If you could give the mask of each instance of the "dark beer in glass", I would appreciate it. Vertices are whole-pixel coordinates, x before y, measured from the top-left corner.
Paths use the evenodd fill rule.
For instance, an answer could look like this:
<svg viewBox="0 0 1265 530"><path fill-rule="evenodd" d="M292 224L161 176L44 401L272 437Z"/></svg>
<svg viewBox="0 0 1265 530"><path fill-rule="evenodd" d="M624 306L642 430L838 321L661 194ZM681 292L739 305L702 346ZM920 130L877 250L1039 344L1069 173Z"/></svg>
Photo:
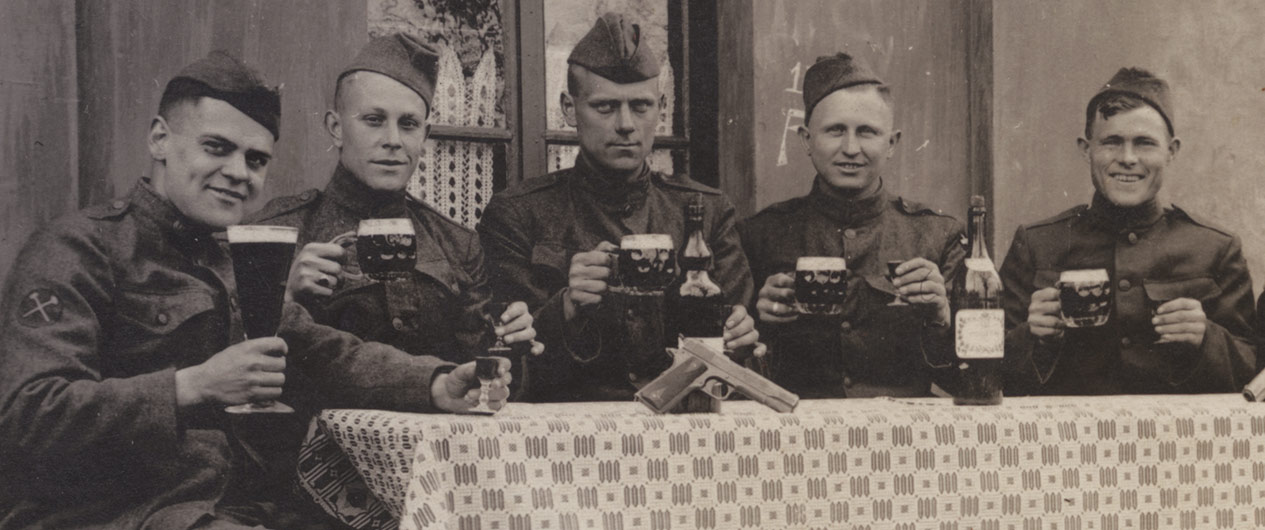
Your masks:
<svg viewBox="0 0 1265 530"><path fill-rule="evenodd" d="M613 288L617 291L632 295L661 295L667 287L676 280L676 269L675 250L672 238L666 234L635 234L622 237L617 253L616 266L617 283Z"/></svg>
<svg viewBox="0 0 1265 530"><path fill-rule="evenodd" d="M237 289L237 294L246 338L251 339L275 336L280 323L289 273L297 242L298 230L291 227L259 225L237 225L226 228ZM273 413L291 413L295 411L290 407L277 401L261 401L227 407L226 411L234 414L268 412Z"/></svg>
<svg viewBox="0 0 1265 530"><path fill-rule="evenodd" d="M390 219L369 219L361 221L357 233L356 244L357 260L362 273L375 280L384 281L408 276L415 266L417 250L415 232L411 220L404 218L392 218Z"/></svg>
<svg viewBox="0 0 1265 530"><path fill-rule="evenodd" d="M1112 297L1110 279L1105 269L1063 270L1056 285L1059 292L1062 319L1068 328L1094 327L1104 325L1109 319Z"/></svg>
<svg viewBox="0 0 1265 530"><path fill-rule="evenodd" d="M797 261L795 276L795 305L798 313L813 315L832 315L842 313L847 287L847 272L845 259L840 257L800 257Z"/></svg>

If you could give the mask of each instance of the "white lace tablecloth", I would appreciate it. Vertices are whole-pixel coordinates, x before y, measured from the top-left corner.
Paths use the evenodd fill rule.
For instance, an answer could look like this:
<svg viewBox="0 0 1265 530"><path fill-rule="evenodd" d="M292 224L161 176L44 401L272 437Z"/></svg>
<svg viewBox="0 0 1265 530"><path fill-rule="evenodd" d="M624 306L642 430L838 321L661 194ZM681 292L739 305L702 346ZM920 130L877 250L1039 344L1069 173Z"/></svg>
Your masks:
<svg viewBox="0 0 1265 530"><path fill-rule="evenodd" d="M410 414L365 410L324 410L301 457L300 482L329 511L360 527L378 527L525 530L752 528L1043 529L1127 530L1265 527L1265 404L1246 403L1240 395L1008 398L996 407L956 407L947 399L804 400L793 414L778 414L752 402L725 402L721 414L656 416L637 403L511 404L494 417Z"/></svg>

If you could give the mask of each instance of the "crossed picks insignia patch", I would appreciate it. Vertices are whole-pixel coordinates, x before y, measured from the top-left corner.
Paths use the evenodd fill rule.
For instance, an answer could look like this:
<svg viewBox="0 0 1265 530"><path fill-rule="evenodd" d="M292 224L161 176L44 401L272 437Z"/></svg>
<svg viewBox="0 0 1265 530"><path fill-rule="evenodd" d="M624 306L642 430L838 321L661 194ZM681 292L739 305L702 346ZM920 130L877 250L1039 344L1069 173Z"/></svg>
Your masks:
<svg viewBox="0 0 1265 530"><path fill-rule="evenodd" d="M62 302L53 292L47 289L35 289L29 293L22 299L18 309L18 320L23 324L29 327L41 327L58 322L62 316Z"/></svg>

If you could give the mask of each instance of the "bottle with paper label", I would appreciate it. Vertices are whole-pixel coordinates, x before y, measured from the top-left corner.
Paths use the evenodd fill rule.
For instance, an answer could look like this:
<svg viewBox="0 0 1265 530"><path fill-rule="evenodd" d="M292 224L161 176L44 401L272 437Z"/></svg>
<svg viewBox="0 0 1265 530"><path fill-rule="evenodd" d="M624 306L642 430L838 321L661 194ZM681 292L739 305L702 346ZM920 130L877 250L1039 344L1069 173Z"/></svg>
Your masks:
<svg viewBox="0 0 1265 530"><path fill-rule="evenodd" d="M968 229L970 253L965 262L965 272L959 278L954 287L957 308L955 316L955 347L958 363L960 385L954 399L956 405L995 405L1002 401L1002 369L1005 335L1005 317L1001 305L1002 283L987 250L985 224L986 208L983 196L972 196Z"/></svg>
<svg viewBox="0 0 1265 530"><path fill-rule="evenodd" d="M676 293L676 317L680 332L683 337L699 339L717 351L724 351L723 331L725 322L733 308L726 303L720 287L710 278L709 269L712 265L712 252L707 244L704 232L704 221L705 207L700 196L695 196L686 207L686 244L679 254L679 265L684 274Z"/></svg>

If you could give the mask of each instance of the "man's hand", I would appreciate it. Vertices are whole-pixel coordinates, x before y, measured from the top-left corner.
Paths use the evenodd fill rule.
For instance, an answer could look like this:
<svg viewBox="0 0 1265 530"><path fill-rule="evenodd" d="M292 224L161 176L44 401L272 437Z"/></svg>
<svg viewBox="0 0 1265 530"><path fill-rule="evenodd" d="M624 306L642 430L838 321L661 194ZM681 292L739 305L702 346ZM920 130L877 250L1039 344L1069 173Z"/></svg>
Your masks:
<svg viewBox="0 0 1265 530"><path fill-rule="evenodd" d="M726 321L723 335L724 345L727 350L734 350L754 344L753 356L759 357L765 354L767 347L762 343L758 342L759 334L755 327L754 319L748 313L743 305L734 305L731 314Z"/></svg>
<svg viewBox="0 0 1265 530"><path fill-rule="evenodd" d="M216 354L202 364L182 369L176 372L176 389L178 406L185 407L206 403L214 403L224 405L237 405L255 401L270 400L280 398L285 380L286 354L287 345L281 338L269 337L249 340L235 344Z"/></svg>
<svg viewBox="0 0 1265 530"><path fill-rule="evenodd" d="M918 257L900 264L895 271L896 276L892 280L899 294L910 303L923 307L929 323L941 326L948 326L951 318L950 308L943 276L936 264L924 258Z"/></svg>
<svg viewBox="0 0 1265 530"><path fill-rule="evenodd" d="M304 246L294 261L288 280L286 298L303 304L331 295L339 282L342 269L341 263L347 258L347 252L341 245L315 242Z"/></svg>
<svg viewBox="0 0 1265 530"><path fill-rule="evenodd" d="M790 322L799 318L794 306L794 277L788 273L777 273L766 278L765 284L760 290L756 307L761 322L781 323Z"/></svg>
<svg viewBox="0 0 1265 530"><path fill-rule="evenodd" d="M564 315L567 321L572 320L580 309L600 303L608 288L606 280L610 277L612 254L619 247L604 240L593 250L575 254L572 258L570 267L568 292L564 298Z"/></svg>
<svg viewBox="0 0 1265 530"><path fill-rule="evenodd" d="M1028 321L1030 332L1040 340L1050 340L1062 338L1064 325L1061 316L1061 307L1058 288L1049 287L1037 291L1032 294L1028 312Z"/></svg>
<svg viewBox="0 0 1265 530"><path fill-rule="evenodd" d="M1156 309L1156 315L1151 319L1156 332L1160 337L1157 343L1185 343L1198 348L1202 343L1205 335L1207 322L1206 316L1199 301L1189 298L1178 298L1164 303Z"/></svg>
<svg viewBox="0 0 1265 530"><path fill-rule="evenodd" d="M532 355L541 355L544 350L544 344L534 340L536 333L533 326L534 319L525 303L521 301L517 301L510 304L502 315L497 315L497 320L505 324L494 327L496 336L504 341L506 345L523 342L530 342Z"/></svg>
<svg viewBox="0 0 1265 530"><path fill-rule="evenodd" d="M432 385L432 402L436 408L444 411L459 413L465 412L479 404L481 384L476 375L476 362L470 362L458 366L452 371L435 378ZM512 379L510 372L511 362L508 358L499 358L500 364L498 371L498 378L491 383L489 391L488 406L495 411L503 407L509 395L509 385Z"/></svg>

